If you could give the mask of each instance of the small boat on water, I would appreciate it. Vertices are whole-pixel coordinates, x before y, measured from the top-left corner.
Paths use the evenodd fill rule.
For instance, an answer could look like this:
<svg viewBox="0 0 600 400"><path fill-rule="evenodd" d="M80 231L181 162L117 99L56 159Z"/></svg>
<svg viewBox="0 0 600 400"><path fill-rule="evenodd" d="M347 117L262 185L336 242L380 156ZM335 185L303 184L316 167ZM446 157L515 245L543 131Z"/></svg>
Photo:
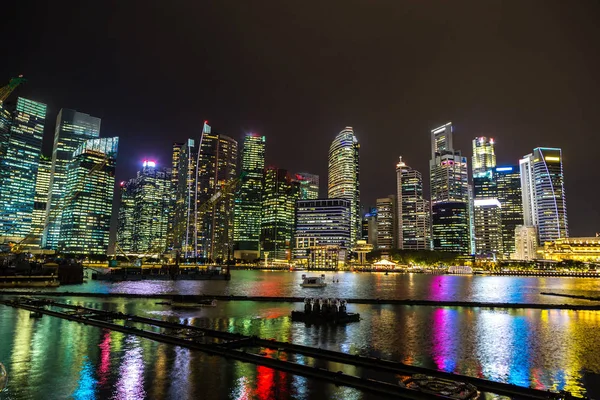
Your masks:
<svg viewBox="0 0 600 400"><path fill-rule="evenodd" d="M304 288L322 288L327 286L327 283L325 281L325 275L323 274L319 277L308 277L304 274L303 273L302 278L303 282L299 285Z"/></svg>
<svg viewBox="0 0 600 400"><path fill-rule="evenodd" d="M399 385L406 388L419 391L423 393L440 396L444 396L447 398L463 400L472 399L476 399L480 396L476 386L469 383L460 382L451 380L429 376L422 374L416 374L401 381Z"/></svg>
<svg viewBox="0 0 600 400"><path fill-rule="evenodd" d="M30 318L41 318L43 317L43 313L42 313L38 311L34 312L31 312L30 314Z"/></svg>

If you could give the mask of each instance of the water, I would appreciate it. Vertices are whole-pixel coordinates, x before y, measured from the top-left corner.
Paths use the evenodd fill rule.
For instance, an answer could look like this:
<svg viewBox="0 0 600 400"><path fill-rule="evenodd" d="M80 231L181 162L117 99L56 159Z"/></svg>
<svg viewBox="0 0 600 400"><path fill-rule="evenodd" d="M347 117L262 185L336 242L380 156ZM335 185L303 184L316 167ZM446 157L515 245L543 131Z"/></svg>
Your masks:
<svg viewBox="0 0 600 400"><path fill-rule="evenodd" d="M450 275L361 273L342 272L334 273L325 273L328 286L323 289L304 289L299 286L302 274L318 275L322 272L305 272L232 270L232 281L157 281L108 283L104 281L91 281L82 285L61 286L55 291L70 291L104 293L166 293L224 295L269 296L284 296L303 297L314 293L320 296L350 298L408 299L447 301L468 301L557 304L590 304L589 301L542 295L539 292L557 292L594 295L600 296L600 278L488 276L472 275L468 276ZM338 283L332 282L335 277Z"/></svg>
<svg viewBox="0 0 600 400"><path fill-rule="evenodd" d="M543 389L566 390L578 395L600 398L600 312L551 310L492 310L463 308L349 304L350 311L360 312L364 319L359 323L338 327L310 327L289 321L290 310L300 308L301 304L249 302L219 302L218 307L198 310L175 311L152 300L109 299L66 297L62 301L171 320L187 318L196 325L351 353L375 356L427 367ZM0 399L136 399L141 398L214 399L283 399L290 398L373 399L377 396L240 362L227 360L129 335L44 316L39 320L29 318L29 313L0 305L0 362L4 363L9 375L8 390L0 395ZM470 277L454 276L361 274L338 273L339 283L330 283L326 289L309 291L298 286L301 273L245 271L234 271L231 282L128 282L118 283L90 282L84 285L62 287L57 290L92 292L186 293L286 296L303 296L309 293L348 297L563 303L572 300L541 297L540 291L576 291L590 293L597 291L600 282L589 278ZM322 367L362 375L362 371L332 363Z"/></svg>

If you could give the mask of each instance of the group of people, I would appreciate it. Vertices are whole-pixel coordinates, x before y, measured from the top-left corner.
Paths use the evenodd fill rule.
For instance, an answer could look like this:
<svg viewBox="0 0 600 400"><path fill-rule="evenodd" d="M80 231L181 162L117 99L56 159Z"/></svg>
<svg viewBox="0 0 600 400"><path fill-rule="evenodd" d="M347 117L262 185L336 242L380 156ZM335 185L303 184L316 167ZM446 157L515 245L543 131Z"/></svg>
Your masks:
<svg viewBox="0 0 600 400"><path fill-rule="evenodd" d="M346 313L346 307L347 303L346 300L335 299L331 298L326 299L320 298L307 298L304 300L305 306L304 310L306 314L320 314L324 315L336 313Z"/></svg>

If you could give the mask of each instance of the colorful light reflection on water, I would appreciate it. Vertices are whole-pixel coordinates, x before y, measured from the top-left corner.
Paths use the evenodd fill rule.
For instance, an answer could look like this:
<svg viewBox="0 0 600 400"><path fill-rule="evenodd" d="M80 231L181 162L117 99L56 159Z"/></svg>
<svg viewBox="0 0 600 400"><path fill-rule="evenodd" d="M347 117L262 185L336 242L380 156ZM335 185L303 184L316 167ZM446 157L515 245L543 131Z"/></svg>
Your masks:
<svg viewBox="0 0 600 400"><path fill-rule="evenodd" d="M149 300L99 299L69 298L67 301L180 322L184 320L197 325L341 351L391 359L442 370L544 389L567 390L580 395L588 388L590 397L599 397L600 389L593 383L600 381L600 312L588 311L531 310L499 310L444 307L412 307L385 305L350 305L351 311L359 311L364 318L360 323L331 328L308 327L290 322L289 312L302 305L283 303L220 302L217 308L176 312ZM371 399L372 395L239 362L229 361L180 348L122 334L48 317L37 320L29 318L28 313L0 306L0 361L5 364L10 375L8 394L11 399L39 398L41 393L45 399L210 398L250 399L309 398L313 397ZM510 292L497 294L503 298L528 299L533 289L549 283L506 282L502 279L483 283L457 276L429 276L426 281L412 280L413 290L425 293L432 299L456 299L463 292L471 296L482 290L497 292L503 288ZM387 276L381 275L376 280L390 291L399 283L395 280L386 281ZM361 274L351 274L354 285L363 279ZM314 366L314 359L304 358L298 362ZM340 365L315 365L336 370ZM359 368L346 372L361 375ZM277 290L271 284L269 291Z"/></svg>

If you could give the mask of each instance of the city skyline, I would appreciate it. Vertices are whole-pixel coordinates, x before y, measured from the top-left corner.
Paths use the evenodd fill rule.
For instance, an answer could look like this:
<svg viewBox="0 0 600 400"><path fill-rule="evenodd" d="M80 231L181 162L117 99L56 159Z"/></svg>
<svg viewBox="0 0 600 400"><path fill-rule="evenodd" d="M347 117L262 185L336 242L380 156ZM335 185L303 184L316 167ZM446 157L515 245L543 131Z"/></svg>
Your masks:
<svg viewBox="0 0 600 400"><path fill-rule="evenodd" d="M592 235L600 225L600 210L589 205L588 188L577 183L595 181L598 173L586 165L600 141L594 133L599 84L594 74L600 67L600 59L593 50L600 30L595 20L600 5L591 1L568 5L557 1L545 1L542 14L540 4L487 4L471 1L435 5L386 2L365 9L334 0L323 6L297 5L293 11L285 4L230 7L225 4L183 4L177 13L178 29L158 33L154 27L164 23L165 13L154 8L121 3L111 24L104 24L105 5L58 4L33 17L17 11L18 4L8 4L5 32L18 32L21 26L28 26L0 70L3 82L21 73L30 81L15 94L49 105L46 133L53 132L54 117L61 108L75 109L103 119L103 135L121 137L117 182L134 176L144 158L153 159L162 167L171 163L170 142L182 142L198 134L200 121L206 119L241 143L245 132L255 132L268 137L267 163L294 171L308 171L321 176L321 193L326 186L328 145L332 135L346 125L354 126L361 144L361 176L361 203L374 206L377 197L395 192L393 167L400 153L413 168L427 174L430 129L452 120L457 133L454 145L467 156L473 138L480 135L497 138L497 165L514 165L529 150L539 146L562 148L570 212L569 227L574 236ZM70 57L56 57L56 44L69 39ZM280 35L272 35L268 24L255 23L268 17ZM49 155L52 140L46 135L43 154ZM313 52L325 43L329 43L317 58ZM114 42L115 31L128 39ZM373 29L357 30L351 27L366 24ZM592 187L592 198L600 195L599 189ZM206 16L198 27L196 15ZM135 27L130 22L131 18L141 19ZM474 53L477 62L465 61ZM164 54L157 63L154 53ZM424 188L429 198L428 177ZM75 67L73 59L84 60ZM290 19L306 23L289 24Z"/></svg>

